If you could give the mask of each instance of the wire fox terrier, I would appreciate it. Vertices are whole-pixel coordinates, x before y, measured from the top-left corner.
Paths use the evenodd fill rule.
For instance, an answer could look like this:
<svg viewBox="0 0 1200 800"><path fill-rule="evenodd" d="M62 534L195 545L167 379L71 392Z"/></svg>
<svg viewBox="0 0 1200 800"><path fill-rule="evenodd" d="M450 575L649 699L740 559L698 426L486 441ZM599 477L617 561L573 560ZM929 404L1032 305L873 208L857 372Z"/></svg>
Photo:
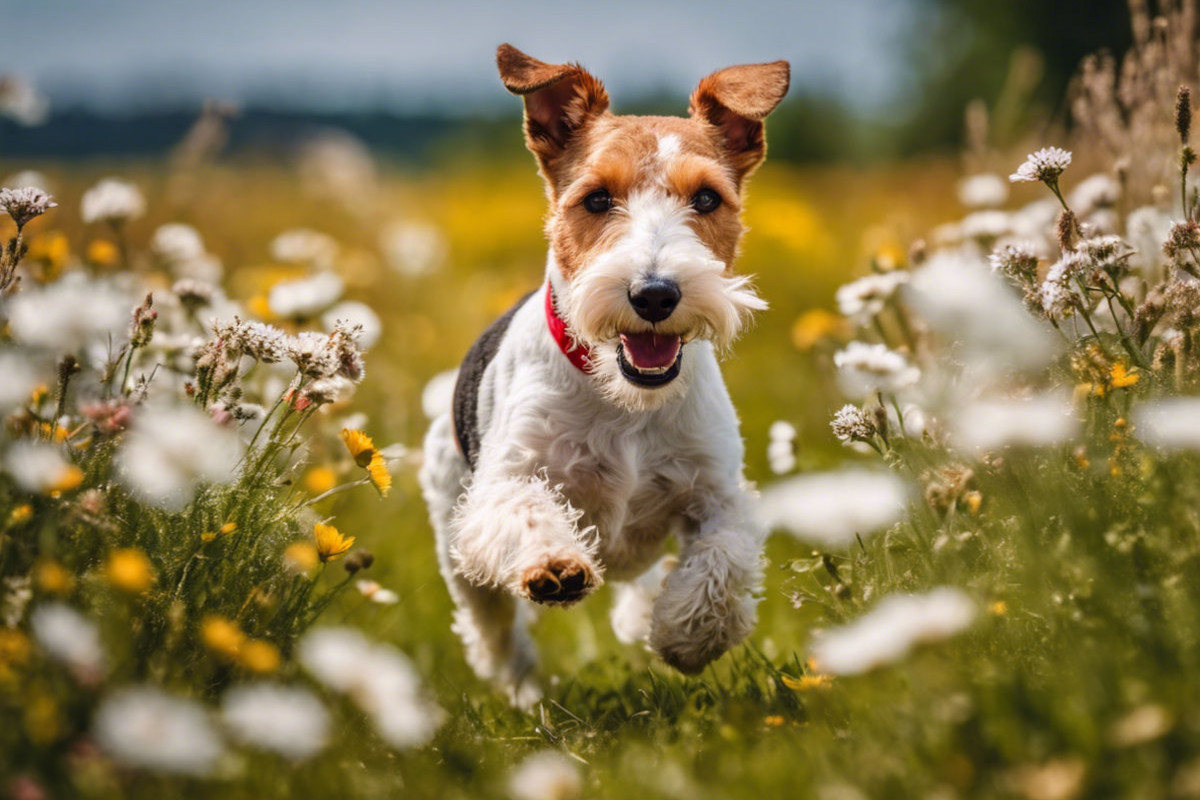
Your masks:
<svg viewBox="0 0 1200 800"><path fill-rule="evenodd" d="M764 536L753 520L738 420L719 370L717 355L731 344L754 311L765 308L745 277L734 276L732 266L743 230L740 215L745 180L766 156L763 120L787 94L788 62L733 66L704 78L690 97L689 118L613 115L602 83L579 66L546 64L503 44L496 59L504 86L524 98L526 143L538 161L549 203L546 231L550 244L545 284L496 321L471 348L458 373L452 411L435 420L427 434L421 483L436 534L440 567L457 607L454 625L475 673L502 686L519 706L541 697L533 672L537 655L528 630L530 604L568 606L584 598L608 578L618 583L612 620L619 639L647 642L665 661L684 673L695 673L746 637L755 623ZM672 532L680 542L679 556L658 557Z"/></svg>

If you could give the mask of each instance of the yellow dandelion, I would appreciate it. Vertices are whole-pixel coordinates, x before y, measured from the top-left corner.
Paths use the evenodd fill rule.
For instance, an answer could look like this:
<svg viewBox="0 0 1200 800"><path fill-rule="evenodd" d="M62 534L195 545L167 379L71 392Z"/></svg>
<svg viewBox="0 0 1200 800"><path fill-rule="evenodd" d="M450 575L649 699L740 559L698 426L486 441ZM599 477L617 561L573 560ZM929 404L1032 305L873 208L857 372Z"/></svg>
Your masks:
<svg viewBox="0 0 1200 800"><path fill-rule="evenodd" d="M114 588L132 594L141 594L147 592L153 585L155 578L153 567L148 557L142 550L135 548L113 550L109 557L105 569L105 577Z"/></svg>
<svg viewBox="0 0 1200 800"><path fill-rule="evenodd" d="M32 237L26 256L28 260L41 263L44 268L39 277L47 282L55 279L70 260L70 245L68 237L60 232L54 231Z"/></svg>
<svg viewBox="0 0 1200 800"><path fill-rule="evenodd" d="M74 465L65 465L53 482L46 489L47 494L56 495L76 488L83 482L84 474L80 468Z"/></svg>
<svg viewBox="0 0 1200 800"><path fill-rule="evenodd" d="M1007 612L1007 606L1006 602L1002 600L998 600L988 605L988 613L994 616L1004 616Z"/></svg>
<svg viewBox="0 0 1200 800"><path fill-rule="evenodd" d="M35 566L34 571L35 581L41 590L51 594L66 595L71 591L74 585L74 579L71 573L59 563L51 558L39 561Z"/></svg>
<svg viewBox="0 0 1200 800"><path fill-rule="evenodd" d="M1112 366L1110 373L1110 379L1111 385L1115 388L1126 388L1135 385L1141 377L1136 368L1128 369L1124 363L1118 362Z"/></svg>
<svg viewBox="0 0 1200 800"><path fill-rule="evenodd" d="M249 639L243 643L237 656L237 663L248 671L258 674L268 674L276 671L281 664L281 656L277 647L268 641L257 639Z"/></svg>
<svg viewBox="0 0 1200 800"><path fill-rule="evenodd" d="M21 504L12 510L9 520L11 525L20 525L32 518L33 514L33 507L29 504Z"/></svg>
<svg viewBox="0 0 1200 800"><path fill-rule="evenodd" d="M359 467L368 468L377 452L372 439L362 431L342 428L341 435L347 449Z"/></svg>
<svg viewBox="0 0 1200 800"><path fill-rule="evenodd" d="M320 559L317 548L309 542L297 542L287 547L283 554L284 565L287 570L296 574L304 574L310 572L318 563Z"/></svg>
<svg viewBox="0 0 1200 800"><path fill-rule="evenodd" d="M310 469L304 476L304 484L306 489L314 495L321 495L335 487L338 480L336 474L330 467L318 466Z"/></svg>
<svg viewBox="0 0 1200 800"><path fill-rule="evenodd" d="M809 674L796 678L786 675L781 675L781 679L785 686L796 691L807 691L828 689L832 685L833 679L832 675L822 674Z"/></svg>
<svg viewBox="0 0 1200 800"><path fill-rule="evenodd" d="M120 257L120 253L116 245L107 240L97 239L87 245L85 258L89 263L99 266L111 266L117 263Z"/></svg>
<svg viewBox="0 0 1200 800"><path fill-rule="evenodd" d="M237 530L238 526L236 522L230 521L221 526L219 533L222 535L227 535Z"/></svg>
<svg viewBox="0 0 1200 800"><path fill-rule="evenodd" d="M386 462L382 455L377 450L367 467L369 477L372 484L377 490L382 498L388 494L392 484L392 479L387 467Z"/></svg>
<svg viewBox="0 0 1200 800"><path fill-rule="evenodd" d="M217 538L217 534L214 532L208 531L202 533L200 537L202 542L207 544L212 542Z"/></svg>
<svg viewBox="0 0 1200 800"><path fill-rule="evenodd" d="M332 525L317 523L314 527L314 535L316 542L317 555L323 564L341 557L351 548L355 540L353 536L347 537L342 534Z"/></svg>
<svg viewBox="0 0 1200 800"><path fill-rule="evenodd" d="M237 658L247 637L235 623L223 617L213 615L205 618L201 625L201 639L205 646L212 651L231 660Z"/></svg>

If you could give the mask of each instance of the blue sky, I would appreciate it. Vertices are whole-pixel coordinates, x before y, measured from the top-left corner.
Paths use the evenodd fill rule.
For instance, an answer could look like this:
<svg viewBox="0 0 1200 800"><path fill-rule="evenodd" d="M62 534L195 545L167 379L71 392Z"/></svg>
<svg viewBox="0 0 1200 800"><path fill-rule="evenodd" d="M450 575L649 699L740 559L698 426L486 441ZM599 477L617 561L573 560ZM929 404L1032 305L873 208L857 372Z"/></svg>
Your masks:
<svg viewBox="0 0 1200 800"><path fill-rule="evenodd" d="M467 0L313 2L309 0L0 0L4 45L0 50L0 73L17 72L33 79L57 105L83 104L108 109L170 105L189 107L206 97L314 108L373 107L470 111L503 107L508 101L495 76L493 56L495 45L507 40L545 61L578 60L606 81L618 107L622 98L662 89L682 97L706 72L731 63L789 58L793 65L794 85L812 87L844 97L861 110L880 110L901 101L909 84L900 47L919 20L915 3L903 0L849 0L737 3L726 0L612 0L585 2L522 0L489 3Z"/></svg>

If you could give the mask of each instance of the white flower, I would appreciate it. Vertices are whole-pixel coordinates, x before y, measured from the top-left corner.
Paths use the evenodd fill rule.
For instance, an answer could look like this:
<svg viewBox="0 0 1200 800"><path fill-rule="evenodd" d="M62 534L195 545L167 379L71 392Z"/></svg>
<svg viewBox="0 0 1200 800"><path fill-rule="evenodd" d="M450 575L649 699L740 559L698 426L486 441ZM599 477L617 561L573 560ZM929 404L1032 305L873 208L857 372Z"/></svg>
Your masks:
<svg viewBox="0 0 1200 800"><path fill-rule="evenodd" d="M135 417L129 433L117 454L118 476L129 490L145 502L173 511L180 511L190 503L200 483L227 483L235 478L234 470L241 455L241 446L236 433L213 422L208 415L191 405L146 405Z"/></svg>
<svg viewBox="0 0 1200 800"><path fill-rule="evenodd" d="M370 642L360 631L348 628L318 628L305 635L299 645L298 656L301 663L316 679L331 689L349 694L361 708L369 714L381 736L394 747L403 748L418 746L426 742L441 724L442 710L422 696L419 680L408 659L399 651L388 645Z"/></svg>
<svg viewBox="0 0 1200 800"><path fill-rule="evenodd" d="M361 579L356 582L356 587L361 594L374 603L386 605L391 605L399 602L399 597L394 591L384 588L377 582L373 580Z"/></svg>
<svg viewBox="0 0 1200 800"><path fill-rule="evenodd" d="M432 223L416 221L406 221L390 225L381 233L380 246L388 263L398 274L413 277L429 274L437 270L445 259L447 248L445 238L440 229Z"/></svg>
<svg viewBox="0 0 1200 800"><path fill-rule="evenodd" d="M876 426L859 407L848 403L835 413L834 417L830 424L836 438L845 443L854 441L871 439L876 434Z"/></svg>
<svg viewBox="0 0 1200 800"><path fill-rule="evenodd" d="M0 189L0 209L4 210L20 228L33 219L58 206L49 194L38 188L30 186L15 189L9 188Z"/></svg>
<svg viewBox="0 0 1200 800"><path fill-rule="evenodd" d="M997 210L976 211L961 220L960 226L963 237L971 239L995 239L1012 231L1012 224L1010 214Z"/></svg>
<svg viewBox="0 0 1200 800"><path fill-rule="evenodd" d="M1120 198L1121 190L1120 184L1113 178L1106 174L1100 173L1091 176L1080 182L1068 195L1069 204L1074 212L1081 217L1085 217L1097 210L1114 206Z"/></svg>
<svg viewBox="0 0 1200 800"><path fill-rule="evenodd" d="M39 383L39 374L34 365L17 350L0 350L0 375L4 378L0 382L0 417L4 416L16 406L29 400L34 389Z"/></svg>
<svg viewBox="0 0 1200 800"><path fill-rule="evenodd" d="M909 497L909 487L902 479L891 473L864 469L846 469L840 471L797 476L772 485L764 490L759 501L759 516L765 526L783 528L797 537L814 545L831 548L843 548L854 542L856 535L867 536L900 520L906 511Z"/></svg>
<svg viewBox="0 0 1200 800"><path fill-rule="evenodd" d="M583 787L582 780L578 766L558 751L546 750L528 756L511 771L508 781L509 793L515 800L570 800L581 796Z"/></svg>
<svg viewBox="0 0 1200 800"><path fill-rule="evenodd" d="M95 716L93 728L98 744L113 759L127 765L159 772L201 776L209 774L223 751L223 746L203 707L192 701L171 697L153 686L122 688L108 696L101 704Z"/></svg>
<svg viewBox="0 0 1200 800"><path fill-rule="evenodd" d="M794 441L797 433L795 428L791 423L781 420L776 420L770 427L768 434L769 441L767 450L767 454L770 467L775 474L785 474L792 471L796 465Z"/></svg>
<svg viewBox="0 0 1200 800"><path fill-rule="evenodd" d="M101 673L105 664L105 654L101 641L99 631L94 623L66 604L52 602L41 604L35 608L30 617L31 630L36 641L51 657L74 669L94 674Z"/></svg>
<svg viewBox="0 0 1200 800"><path fill-rule="evenodd" d="M49 116L49 104L45 97L28 81L14 75L0 76L0 116L7 116L23 126L35 126L43 124Z"/></svg>
<svg viewBox="0 0 1200 800"><path fill-rule="evenodd" d="M236 686L227 691L222 698L222 720L237 739L245 743L278 753L292 760L306 759L318 753L328 741L330 724L329 714L318 698L306 689L270 684L260 684L247 686Z"/></svg>
<svg viewBox="0 0 1200 800"><path fill-rule="evenodd" d="M290 263L306 263L325 268L331 267L339 251L338 243L330 236L310 229L300 228L284 232L275 237L270 246L271 255L275 260Z"/></svg>
<svg viewBox="0 0 1200 800"><path fill-rule="evenodd" d="M882 344L869 344L853 340L843 349L835 354L834 362L838 369L839 384L848 396L861 398L871 396L878 392L892 394L914 386L920 378L920 370L910 364L902 354L891 350Z"/></svg>
<svg viewBox="0 0 1200 800"><path fill-rule="evenodd" d="M822 633L810 651L819 671L836 675L855 675L901 660L918 644L944 640L966 629L976 617L977 609L969 597L959 589L939 587L923 595L892 595L884 599L870 612L846 625Z"/></svg>
<svg viewBox="0 0 1200 800"><path fill-rule="evenodd" d="M951 422L955 441L964 448L988 450L1010 445L1034 447L1054 445L1073 438L1079 430L1081 423L1076 417L1068 397L1051 394L1045 394L1024 399L980 401L968 402L955 409Z"/></svg>
<svg viewBox="0 0 1200 800"><path fill-rule="evenodd" d="M4 185L11 186L17 186L34 187L49 193L51 191L50 186L50 182L44 174L35 170L22 170L9 176L0 182Z"/></svg>
<svg viewBox="0 0 1200 800"><path fill-rule="evenodd" d="M1049 237L1054 235L1056 221L1062 207L1055 198L1044 198L1031 202L1011 214L1010 221L1014 236L1029 242L1047 242ZM1039 256L1048 256L1051 251L1048 246L1038 250ZM1057 245L1055 241L1053 250L1057 250Z"/></svg>
<svg viewBox="0 0 1200 800"><path fill-rule="evenodd" d="M146 206L144 197L138 188L131 183L114 178L105 178L85 192L81 200L81 215L84 223L102 222L117 223L140 217L145 213Z"/></svg>
<svg viewBox="0 0 1200 800"><path fill-rule="evenodd" d="M1054 147L1042 149L1030 155L1008 179L1013 182L1033 182L1040 181L1053 184L1071 162L1072 156L1070 152Z"/></svg>
<svg viewBox="0 0 1200 800"><path fill-rule="evenodd" d="M979 259L951 253L937 253L915 272L904 297L932 329L949 341L962 341L979 367L1035 369L1045 365L1053 357L1057 346L1052 333L1042 324L1030 316L1012 290Z"/></svg>
<svg viewBox="0 0 1200 800"><path fill-rule="evenodd" d="M72 488L77 485L81 474L78 468L65 459L60 448L53 445L28 441L21 441L12 445L5 456L4 465L6 470L21 488L29 492L44 493Z"/></svg>
<svg viewBox="0 0 1200 800"><path fill-rule="evenodd" d="M958 183L958 195L961 203L968 208L993 208L1001 206L1007 201L1009 193L1008 185L1001 176L990 173L984 173L965 178Z"/></svg>
<svg viewBox="0 0 1200 800"><path fill-rule="evenodd" d="M907 271L895 271L869 275L840 287L835 294L840 313L859 324L866 324L883 310L887 301L892 297L900 286L907 282L910 276Z"/></svg>
<svg viewBox="0 0 1200 800"><path fill-rule="evenodd" d="M451 410L458 372L456 368L437 374L427 382L422 392L422 408L425 415L428 419L432 420Z"/></svg>
<svg viewBox="0 0 1200 800"><path fill-rule="evenodd" d="M152 236L151 247L157 256L168 263L182 262L202 258L206 252L202 237L193 226L183 223L168 223L158 227Z"/></svg>
<svg viewBox="0 0 1200 800"><path fill-rule="evenodd" d="M1135 432L1138 438L1149 444L1168 449L1200 450L1200 397L1174 397L1149 401L1135 408L1132 414Z"/></svg>
<svg viewBox="0 0 1200 800"><path fill-rule="evenodd" d="M354 301L344 301L332 307L322 315L322 324L327 331L332 331L339 320L353 325L362 326L358 341L363 350L369 349L378 341L382 331L382 323L379 317L370 307L363 303Z"/></svg>
<svg viewBox="0 0 1200 800"><path fill-rule="evenodd" d="M73 272L42 288L25 288L8 301L8 315L14 339L25 344L61 351L76 351L93 342L124 331L128 324L131 305L129 298L106 281L90 280L81 272Z"/></svg>
<svg viewBox="0 0 1200 800"><path fill-rule="evenodd" d="M335 273L328 271L321 271L310 277L278 283L271 288L268 297L268 302L271 312L281 318L312 318L337 301L343 292L344 285L342 279Z"/></svg>
<svg viewBox="0 0 1200 800"><path fill-rule="evenodd" d="M1135 253L1130 257L1131 266L1141 271L1145 279L1152 285L1162 278L1162 266L1166 260L1161 247L1169 236L1173 225L1173 220L1167 213L1153 206L1143 206L1131 212L1126 219L1126 235Z"/></svg>

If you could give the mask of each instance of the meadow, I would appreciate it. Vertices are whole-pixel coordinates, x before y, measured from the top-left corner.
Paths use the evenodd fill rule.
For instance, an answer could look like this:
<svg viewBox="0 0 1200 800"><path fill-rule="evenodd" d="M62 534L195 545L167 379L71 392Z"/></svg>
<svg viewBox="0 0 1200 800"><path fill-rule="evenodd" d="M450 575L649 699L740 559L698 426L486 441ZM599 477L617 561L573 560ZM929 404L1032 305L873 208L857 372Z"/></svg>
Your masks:
<svg viewBox="0 0 1200 800"><path fill-rule="evenodd" d="M1109 159L1085 119L1066 151L991 152L891 165L802 167L769 161L751 182L740 264L770 305L723 365L747 441L747 476L763 490L762 516L774 531L758 626L751 639L693 679L676 674L643 649L618 644L608 623L610 586L571 611L545 610L536 626L548 694L531 712L518 711L470 673L455 635L415 474L437 383L485 326L542 279L544 196L530 158L445 157L420 169L376 162L337 139L288 161L216 158L193 140L166 160L105 163L3 163L4 187L43 185L54 197L11 195L0 233L19 284L2 284L5 427L0 440L0 622L0 790L12 797L606 797L1025 798L1200 797L1200 516L1200 358L1192 343L1200 322L1200 203L1188 172L1191 99L1143 42L1148 96L1129 125L1125 161Z"/></svg>

